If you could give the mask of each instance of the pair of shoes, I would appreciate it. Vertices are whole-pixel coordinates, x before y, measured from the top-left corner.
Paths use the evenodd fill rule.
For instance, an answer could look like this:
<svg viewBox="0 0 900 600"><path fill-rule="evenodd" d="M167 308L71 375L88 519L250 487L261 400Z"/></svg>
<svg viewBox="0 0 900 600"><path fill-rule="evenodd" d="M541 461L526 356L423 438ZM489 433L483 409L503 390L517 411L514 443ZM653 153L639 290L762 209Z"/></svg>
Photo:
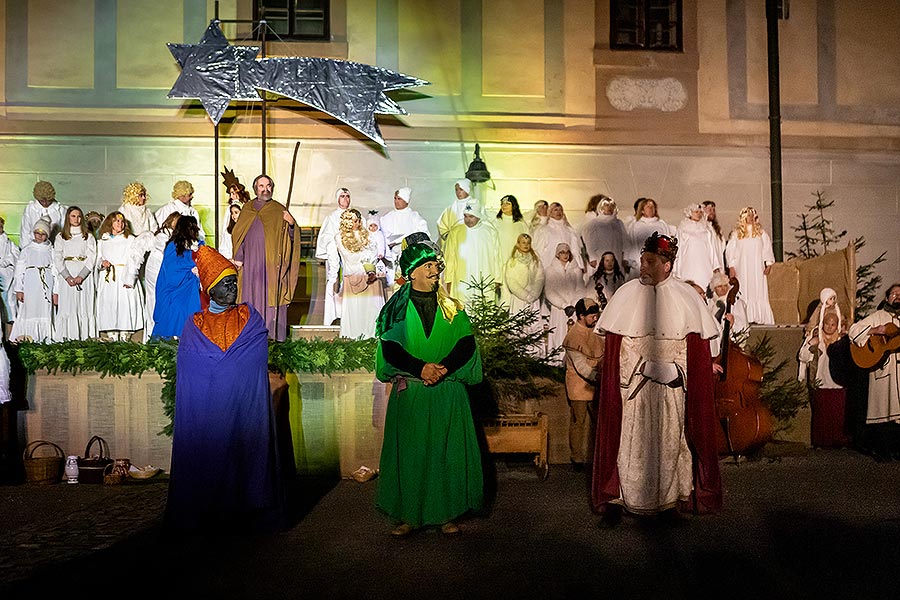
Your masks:
<svg viewBox="0 0 900 600"><path fill-rule="evenodd" d="M600 521L599 526L602 529L611 529L617 526L621 522L623 509L619 504L607 504Z"/></svg>
<svg viewBox="0 0 900 600"><path fill-rule="evenodd" d="M414 530L412 526L406 523L401 523L390 531L390 535L396 538L405 537L412 533Z"/></svg>
<svg viewBox="0 0 900 600"><path fill-rule="evenodd" d="M450 521L441 525L441 530L442 534L447 535L457 535L461 533L459 526L451 521Z"/></svg>

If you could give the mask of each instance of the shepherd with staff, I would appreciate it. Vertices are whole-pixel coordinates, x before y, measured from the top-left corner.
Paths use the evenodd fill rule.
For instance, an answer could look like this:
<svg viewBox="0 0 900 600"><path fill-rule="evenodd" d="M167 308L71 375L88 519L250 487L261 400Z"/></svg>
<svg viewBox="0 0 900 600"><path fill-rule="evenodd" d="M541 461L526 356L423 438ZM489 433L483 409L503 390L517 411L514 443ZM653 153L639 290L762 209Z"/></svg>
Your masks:
<svg viewBox="0 0 900 600"><path fill-rule="evenodd" d="M268 175L262 174L254 179L252 186L256 196L251 202L245 203L232 232L235 266L238 267L240 302L246 302L256 309L264 319L270 340L285 341L287 331L287 308L292 299L298 278L300 261L300 244L295 221L286 206L272 199L274 181Z"/></svg>

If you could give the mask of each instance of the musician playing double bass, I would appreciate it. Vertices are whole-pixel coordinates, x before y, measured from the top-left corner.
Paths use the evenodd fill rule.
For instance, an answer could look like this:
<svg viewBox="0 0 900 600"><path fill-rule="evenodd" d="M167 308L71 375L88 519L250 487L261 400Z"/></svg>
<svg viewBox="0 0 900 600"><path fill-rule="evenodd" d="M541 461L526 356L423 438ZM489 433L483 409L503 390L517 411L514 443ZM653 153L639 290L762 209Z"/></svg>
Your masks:
<svg viewBox="0 0 900 600"><path fill-rule="evenodd" d="M640 278L625 283L610 300L597 325L606 333L606 346L598 397L594 467L591 485L593 509L602 515L600 526L607 528L619 524L624 510L636 515L660 515L665 520L676 518L686 508L694 512L716 512L721 508L722 494L716 439L718 426L714 396L714 372L708 340L718 334L716 324L703 302L690 285L671 276L678 245L674 238L655 233L645 241L640 258Z"/></svg>
<svg viewBox="0 0 900 600"><path fill-rule="evenodd" d="M852 325L849 329L848 334L852 343L864 347L873 335L896 350L885 352L882 358L885 362L869 373L868 398L866 416L866 425L889 424L893 430L900 421L900 353L896 349L896 333L900 323L900 282L891 285L886 292L884 301L875 312ZM883 455L900 458L900 436L895 433L887 448L882 449Z"/></svg>
<svg viewBox="0 0 900 600"><path fill-rule="evenodd" d="M715 318L719 327L720 336L710 340L710 350L713 357L719 356L722 332L726 321L730 324L731 340L741 346L738 341L747 337L741 333L745 333L749 325L746 306L742 299L738 297L733 305L729 307L727 297L731 287L728 276L720 272L716 272L711 279L709 286L713 293L712 297L707 300L707 305L711 313Z"/></svg>

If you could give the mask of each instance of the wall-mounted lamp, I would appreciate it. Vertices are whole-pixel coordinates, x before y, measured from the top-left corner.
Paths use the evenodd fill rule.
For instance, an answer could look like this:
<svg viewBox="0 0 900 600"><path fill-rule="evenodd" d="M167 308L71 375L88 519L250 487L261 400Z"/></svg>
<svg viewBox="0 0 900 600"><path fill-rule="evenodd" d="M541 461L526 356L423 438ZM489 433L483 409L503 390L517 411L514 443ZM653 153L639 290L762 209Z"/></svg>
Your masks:
<svg viewBox="0 0 900 600"><path fill-rule="evenodd" d="M487 169L485 162L480 158L480 146L476 142L474 157L469 166L465 174L466 178L475 183L482 183L491 179L490 173Z"/></svg>

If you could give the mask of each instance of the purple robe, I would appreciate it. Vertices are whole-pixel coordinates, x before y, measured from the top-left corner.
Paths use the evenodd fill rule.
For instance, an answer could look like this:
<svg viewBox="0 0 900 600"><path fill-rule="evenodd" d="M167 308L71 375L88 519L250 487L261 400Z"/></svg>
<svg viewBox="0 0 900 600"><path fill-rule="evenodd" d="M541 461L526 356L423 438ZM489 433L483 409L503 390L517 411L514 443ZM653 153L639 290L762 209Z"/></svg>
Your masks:
<svg viewBox="0 0 900 600"><path fill-rule="evenodd" d="M219 529L223 531L273 531L283 527L283 491L279 473L274 414L271 401L268 371L268 335L261 316L250 309L250 318L237 338L224 352L198 329L192 317L187 320L178 346L176 384L176 399L171 474L165 518L168 525L181 530Z"/></svg>
<svg viewBox="0 0 900 600"><path fill-rule="evenodd" d="M287 304L277 307L268 305L267 291L269 286L266 259L265 228L261 220L255 218L234 256L234 260L242 262L242 274L241 301L245 302L258 311L265 321L269 337L278 341L285 341L287 332ZM258 210L264 203L257 198L254 202L254 207Z"/></svg>

